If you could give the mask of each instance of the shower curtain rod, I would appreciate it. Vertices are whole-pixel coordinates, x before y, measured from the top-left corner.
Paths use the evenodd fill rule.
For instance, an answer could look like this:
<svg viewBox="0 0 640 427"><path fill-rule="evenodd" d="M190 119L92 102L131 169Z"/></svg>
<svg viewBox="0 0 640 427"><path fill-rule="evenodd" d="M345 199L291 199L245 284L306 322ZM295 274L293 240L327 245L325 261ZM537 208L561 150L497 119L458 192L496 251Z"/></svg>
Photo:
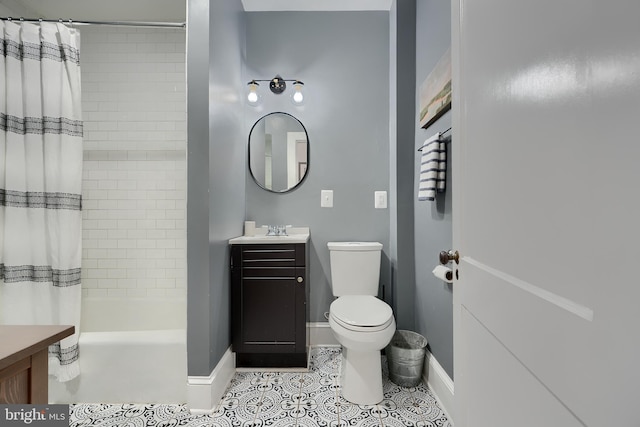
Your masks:
<svg viewBox="0 0 640 427"><path fill-rule="evenodd" d="M28 18L30 19L24 18L0 17L1 20L24 22L42 22L61 23L71 25L95 25L118 26L143 27L170 28L186 28L186 23L182 22L156 22L134 21L75 21L71 19L65 20L60 19L54 20L56 19Z"/></svg>

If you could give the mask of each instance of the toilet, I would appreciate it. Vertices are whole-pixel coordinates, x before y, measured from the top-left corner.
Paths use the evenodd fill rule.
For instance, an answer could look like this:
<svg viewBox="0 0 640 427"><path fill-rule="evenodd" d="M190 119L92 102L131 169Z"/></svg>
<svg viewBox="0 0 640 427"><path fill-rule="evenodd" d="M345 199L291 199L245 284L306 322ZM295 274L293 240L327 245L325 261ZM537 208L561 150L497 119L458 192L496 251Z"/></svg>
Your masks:
<svg viewBox="0 0 640 427"><path fill-rule="evenodd" d="M391 307L376 297L378 290L382 244L377 242L328 242L330 257L331 285L333 295L338 298L331 304L329 314L329 323L335 337L342 347L342 365L340 383L344 399L353 403L365 405L376 404L383 400L382 377L380 351L390 342L397 328Z"/></svg>

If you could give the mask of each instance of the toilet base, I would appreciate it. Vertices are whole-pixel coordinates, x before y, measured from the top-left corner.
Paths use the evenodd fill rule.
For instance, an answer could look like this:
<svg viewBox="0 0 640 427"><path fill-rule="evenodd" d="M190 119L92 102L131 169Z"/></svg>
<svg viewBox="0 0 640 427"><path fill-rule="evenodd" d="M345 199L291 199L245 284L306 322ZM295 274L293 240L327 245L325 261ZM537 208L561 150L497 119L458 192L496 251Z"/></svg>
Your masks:
<svg viewBox="0 0 640 427"><path fill-rule="evenodd" d="M352 403L364 405L373 405L378 403L383 400L382 376L382 372L380 350L359 352L352 349L347 349L342 345L341 389L343 397L347 400Z"/></svg>

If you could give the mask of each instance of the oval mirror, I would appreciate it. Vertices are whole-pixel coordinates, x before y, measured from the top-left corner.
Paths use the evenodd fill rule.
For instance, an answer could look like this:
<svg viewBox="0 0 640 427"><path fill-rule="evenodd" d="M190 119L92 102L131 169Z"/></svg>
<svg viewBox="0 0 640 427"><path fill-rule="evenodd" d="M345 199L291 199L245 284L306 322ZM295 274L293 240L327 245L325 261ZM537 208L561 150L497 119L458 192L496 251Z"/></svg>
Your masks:
<svg viewBox="0 0 640 427"><path fill-rule="evenodd" d="M249 169L254 181L261 187L266 190L278 193L283 193L291 190L298 186L306 176L309 158L308 136L305 128L299 120L290 114L281 112L274 112L264 116L255 123L250 131L248 151Z"/></svg>

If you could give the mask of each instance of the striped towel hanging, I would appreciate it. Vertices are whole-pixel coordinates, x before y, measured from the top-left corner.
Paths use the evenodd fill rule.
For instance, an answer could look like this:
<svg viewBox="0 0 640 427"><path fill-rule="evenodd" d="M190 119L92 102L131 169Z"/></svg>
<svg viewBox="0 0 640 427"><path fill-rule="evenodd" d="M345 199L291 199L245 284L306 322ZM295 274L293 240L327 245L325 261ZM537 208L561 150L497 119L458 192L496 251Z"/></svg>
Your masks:
<svg viewBox="0 0 640 427"><path fill-rule="evenodd" d="M437 192L441 193L445 191L446 177L446 163L447 165L446 159L447 151L446 142L440 140L439 145L440 154L438 165L437 188Z"/></svg>
<svg viewBox="0 0 640 427"><path fill-rule="evenodd" d="M422 152L419 176L418 201L431 201L435 200L435 195L437 187L440 159L440 133L438 132L426 140L421 149Z"/></svg>

